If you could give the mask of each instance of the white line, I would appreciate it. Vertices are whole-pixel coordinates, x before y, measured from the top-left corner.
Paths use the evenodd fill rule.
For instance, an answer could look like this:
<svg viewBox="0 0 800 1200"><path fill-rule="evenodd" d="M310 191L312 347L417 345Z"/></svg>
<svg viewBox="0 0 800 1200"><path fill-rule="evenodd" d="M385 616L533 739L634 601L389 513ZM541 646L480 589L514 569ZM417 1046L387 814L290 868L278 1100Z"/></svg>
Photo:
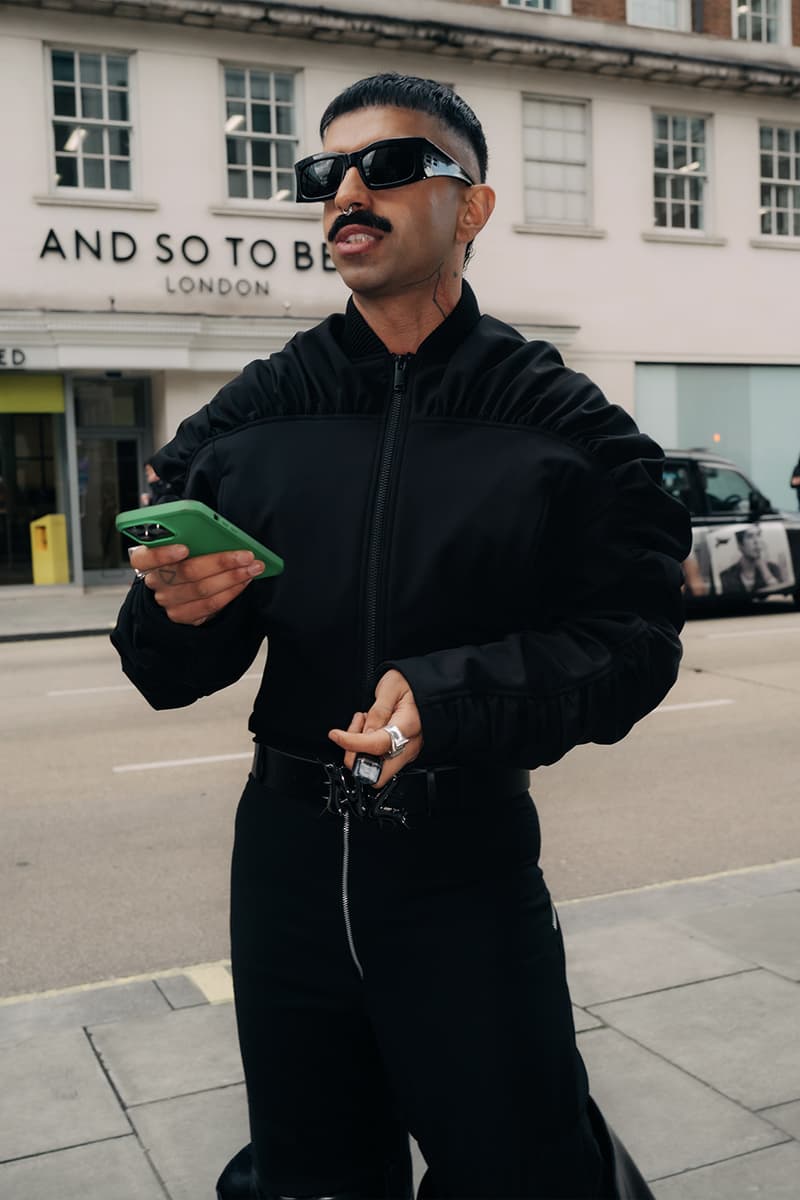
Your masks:
<svg viewBox="0 0 800 1200"><path fill-rule="evenodd" d="M758 630L718 633L703 635L708 639L725 639L755 637L781 636L787 633L800 633L800 626L782 626L769 629L762 629Z"/></svg>
<svg viewBox="0 0 800 1200"><path fill-rule="evenodd" d="M201 973L212 968L223 970L230 965L230 960L222 960L217 963L196 964L188 967L177 967L121 977L113 977L103 980L82 984L46 990L41 992L15 995L0 998L0 1007L60 996L84 993L110 987L126 985L132 983L171 978L182 975L197 972Z"/></svg>
<svg viewBox="0 0 800 1200"><path fill-rule="evenodd" d="M47 691L46 695L51 697L79 695L120 691L132 691L134 690L131 684L126 684L79 688Z"/></svg>
<svg viewBox="0 0 800 1200"><path fill-rule="evenodd" d="M227 754L141 763L128 764L115 766L111 769L114 773L118 773L202 764L247 759L252 758L252 752Z"/></svg>
<svg viewBox="0 0 800 1200"><path fill-rule="evenodd" d="M233 982L231 974L224 964L218 963L186 968L185 973L204 995L210 1004L218 1004L233 1001Z"/></svg>
<svg viewBox="0 0 800 1200"><path fill-rule="evenodd" d="M652 711L656 713L675 711L681 711L693 709L700 709L730 705L736 703L733 699L717 699L698 702L682 703L667 705L662 705Z"/></svg>

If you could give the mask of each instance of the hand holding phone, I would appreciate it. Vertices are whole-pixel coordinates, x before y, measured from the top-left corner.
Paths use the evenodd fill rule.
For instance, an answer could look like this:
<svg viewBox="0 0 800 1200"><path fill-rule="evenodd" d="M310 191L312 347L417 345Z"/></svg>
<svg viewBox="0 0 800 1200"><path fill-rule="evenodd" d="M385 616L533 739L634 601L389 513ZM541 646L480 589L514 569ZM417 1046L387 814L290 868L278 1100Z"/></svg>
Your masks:
<svg viewBox="0 0 800 1200"><path fill-rule="evenodd" d="M144 572L144 582L172 621L182 624L200 625L236 598L253 579L279 574L283 569L283 560L240 529L200 502L183 500L121 513L116 519L117 529L140 544L129 552L132 567L138 572Z"/></svg>

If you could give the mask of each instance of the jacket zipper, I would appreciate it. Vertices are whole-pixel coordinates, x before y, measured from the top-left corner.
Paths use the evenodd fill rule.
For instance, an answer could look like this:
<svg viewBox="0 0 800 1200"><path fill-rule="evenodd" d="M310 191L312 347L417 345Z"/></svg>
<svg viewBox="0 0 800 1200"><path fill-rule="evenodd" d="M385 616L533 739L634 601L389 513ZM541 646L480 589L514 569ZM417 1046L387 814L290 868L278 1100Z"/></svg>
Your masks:
<svg viewBox="0 0 800 1200"><path fill-rule="evenodd" d="M398 430L407 388L407 373L411 355L395 355L392 395L387 417L377 483L367 562L366 601L365 623L366 627L366 645L365 666L362 692L365 704L369 707L371 700L367 691L377 665L377 621L378 587L383 547L383 536L386 516L385 509L395 452Z"/></svg>
<svg viewBox="0 0 800 1200"><path fill-rule="evenodd" d="M384 432L368 551L367 568L365 617L366 631L366 649L362 692L365 702L369 703L367 690L377 664L377 613L378 593L385 521L385 511L398 431L407 384L407 371L410 355L395 356L391 399ZM347 939L351 957L362 980L363 970L356 951L350 916L349 889L350 814L345 812L343 820L342 906Z"/></svg>

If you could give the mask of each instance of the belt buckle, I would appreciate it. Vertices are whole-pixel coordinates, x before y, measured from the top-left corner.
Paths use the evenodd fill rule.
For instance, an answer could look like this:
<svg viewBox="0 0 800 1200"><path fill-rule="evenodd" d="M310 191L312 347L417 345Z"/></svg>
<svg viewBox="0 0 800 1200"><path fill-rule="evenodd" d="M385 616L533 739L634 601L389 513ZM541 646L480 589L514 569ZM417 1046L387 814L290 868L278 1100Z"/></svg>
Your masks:
<svg viewBox="0 0 800 1200"><path fill-rule="evenodd" d="M351 813L361 820L375 820L382 826L408 828L407 811L387 803L398 783L398 776L392 777L382 789L377 790L353 776L351 772L341 764L331 763L321 763L326 776L324 799L326 811L345 817Z"/></svg>

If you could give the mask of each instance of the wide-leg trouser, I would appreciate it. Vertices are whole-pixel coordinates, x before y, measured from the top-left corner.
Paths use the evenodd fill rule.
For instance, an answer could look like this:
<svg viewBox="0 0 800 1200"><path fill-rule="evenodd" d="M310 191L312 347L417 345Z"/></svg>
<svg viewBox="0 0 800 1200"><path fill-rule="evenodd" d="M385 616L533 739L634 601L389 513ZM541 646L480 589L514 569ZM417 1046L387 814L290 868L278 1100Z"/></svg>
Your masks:
<svg viewBox="0 0 800 1200"><path fill-rule="evenodd" d="M428 1166L421 1197L602 1200L613 1193L587 1114L587 1076L576 1046L559 924L538 864L540 844L538 820L531 796L486 797L474 810L411 817L411 829L389 829L322 811L322 799L299 800L265 788L250 777L238 808L232 875L232 958L239 1034L247 1088L254 1156L264 1196L407 1195L407 1132L416 1137Z"/></svg>

